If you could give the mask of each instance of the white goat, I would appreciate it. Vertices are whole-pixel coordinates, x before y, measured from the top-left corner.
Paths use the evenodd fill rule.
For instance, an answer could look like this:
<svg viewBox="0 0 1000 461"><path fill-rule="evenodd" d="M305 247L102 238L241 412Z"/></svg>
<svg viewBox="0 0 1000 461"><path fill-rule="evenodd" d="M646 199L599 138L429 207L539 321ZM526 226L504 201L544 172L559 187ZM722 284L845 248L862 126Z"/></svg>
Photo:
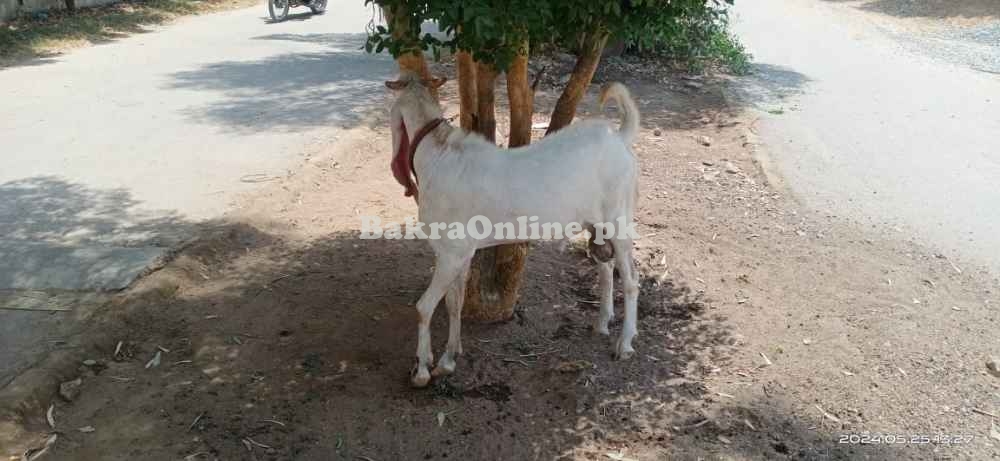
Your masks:
<svg viewBox="0 0 1000 461"><path fill-rule="evenodd" d="M539 223L581 224L590 228L601 223L632 223L637 193L637 164L630 147L639 127L639 112L626 87L615 82L603 88L600 101L603 106L608 98L615 100L624 116L619 131L604 119L577 122L529 146L503 150L476 134L466 132L443 121L441 108L427 89L441 87L443 79L422 80L408 73L398 80L385 83L397 96L390 118L395 156L392 163L394 176L418 202L420 223L467 223L473 216L485 216L493 223L515 223L519 216L539 216ZM419 315L417 356L418 362L412 378L413 386L425 387L433 376L449 375L456 369L455 357L463 352L460 340L461 312L469 264L476 250L516 240L497 241L491 231L490 237L428 240L436 255L435 270L429 286L416 304ZM609 239L610 251L604 251L606 262L599 262L600 313L594 330L609 336L608 323L613 317L613 266L608 253L612 253L624 286L624 326L613 352L618 359L626 359L635 353L631 343L637 333L636 320L638 285L632 257L632 239L620 231ZM429 327L434 310L442 297L446 297L450 323L446 349L432 373L427 370L433 359Z"/></svg>

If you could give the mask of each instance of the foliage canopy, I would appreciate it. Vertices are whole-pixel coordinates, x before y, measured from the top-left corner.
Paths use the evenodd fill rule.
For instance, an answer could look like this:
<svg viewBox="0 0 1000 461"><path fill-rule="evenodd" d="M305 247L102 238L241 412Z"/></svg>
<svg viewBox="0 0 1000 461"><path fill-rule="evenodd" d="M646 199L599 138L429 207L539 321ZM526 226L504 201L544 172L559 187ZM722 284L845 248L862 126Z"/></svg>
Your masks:
<svg viewBox="0 0 1000 461"><path fill-rule="evenodd" d="M405 17L395 19L412 31L419 31L425 21L435 21L448 38L442 40L430 34L393 34L393 20L387 26L377 25L370 30L366 48L369 52L387 51L395 57L411 52L431 50L437 55L440 49L468 51L477 61L493 65L500 70L507 69L526 41L534 48L556 45L575 49L588 33L620 38L633 48L649 49L685 38L693 38L692 29L706 30L706 26L725 23L727 7L734 0L388 0L366 0L366 4L376 3L387 10L405 12Z"/></svg>

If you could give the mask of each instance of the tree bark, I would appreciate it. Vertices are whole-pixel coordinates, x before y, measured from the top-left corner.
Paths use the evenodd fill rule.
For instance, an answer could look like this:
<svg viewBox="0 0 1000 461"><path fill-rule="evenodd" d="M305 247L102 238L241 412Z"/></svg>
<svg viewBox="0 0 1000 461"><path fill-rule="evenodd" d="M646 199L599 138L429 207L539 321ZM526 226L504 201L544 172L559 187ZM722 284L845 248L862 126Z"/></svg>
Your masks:
<svg viewBox="0 0 1000 461"><path fill-rule="evenodd" d="M481 63L477 63L476 73L477 125L477 131L490 141L496 143L495 97L495 85L497 74L496 70L492 66Z"/></svg>
<svg viewBox="0 0 1000 461"><path fill-rule="evenodd" d="M468 52L460 51L456 53L460 105L460 126L467 131L478 131L477 114L478 110L477 95L477 84L476 65L471 56Z"/></svg>
<svg viewBox="0 0 1000 461"><path fill-rule="evenodd" d="M569 81L559 98L554 109L546 135L550 134L570 124L575 116L577 106L585 94L600 61L603 49L608 39L608 34L604 31L595 31L587 34L583 42L575 66Z"/></svg>
<svg viewBox="0 0 1000 461"><path fill-rule="evenodd" d="M477 251L471 264L466 289L466 297L462 316L467 319L482 322L493 322L509 320L513 315L521 283L527 248L525 244L498 246ZM489 66L479 63L476 72L476 92L478 132L495 143L494 91L497 72ZM526 65L525 66L524 88L527 88Z"/></svg>
<svg viewBox="0 0 1000 461"><path fill-rule="evenodd" d="M528 43L526 39L521 46L522 51L515 59L506 73L507 86L510 110L510 130L508 142L508 147L512 148L529 144L531 140L531 131L533 108L533 93L529 83L528 74Z"/></svg>

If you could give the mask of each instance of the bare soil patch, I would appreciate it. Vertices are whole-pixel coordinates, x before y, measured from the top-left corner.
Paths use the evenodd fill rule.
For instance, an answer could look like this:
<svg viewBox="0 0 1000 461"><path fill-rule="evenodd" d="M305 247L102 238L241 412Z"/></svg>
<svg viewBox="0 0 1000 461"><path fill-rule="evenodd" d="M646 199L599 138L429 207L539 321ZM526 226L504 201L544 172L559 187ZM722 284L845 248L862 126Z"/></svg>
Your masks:
<svg viewBox="0 0 1000 461"><path fill-rule="evenodd" d="M983 459L1000 456L1000 441L990 439L991 414L1000 411L1000 380L989 375L984 361L997 351L997 285L986 273L928 250L845 223L841 218L803 209L782 189L770 185L756 163L753 122L725 100L720 89L726 80L635 73L626 65L610 65L597 80L620 79L631 87L646 120L635 150L642 168L638 253L642 279L637 357L628 362L613 362L608 341L589 331L596 312L596 271L576 245L534 244L516 317L503 325L463 325L464 349L456 374L419 391L407 385L415 346L415 301L429 281L432 254L422 241L358 240L359 214L400 222L416 210L389 174L389 137L384 110L374 113L368 125L314 145L299 168L243 201L233 217L108 307L92 329L106 339L86 354L96 363L79 365L80 393L71 403L52 397L58 440L50 449L51 459L294 459L298 460L525 459ZM839 443L843 435L867 433L904 438L907 443ZM52 431L37 409L23 421L42 440ZM440 309L433 325L435 352L444 346L447 319ZM539 106L550 109L552 96L542 95ZM455 88L449 83L444 97L454 98Z"/></svg>

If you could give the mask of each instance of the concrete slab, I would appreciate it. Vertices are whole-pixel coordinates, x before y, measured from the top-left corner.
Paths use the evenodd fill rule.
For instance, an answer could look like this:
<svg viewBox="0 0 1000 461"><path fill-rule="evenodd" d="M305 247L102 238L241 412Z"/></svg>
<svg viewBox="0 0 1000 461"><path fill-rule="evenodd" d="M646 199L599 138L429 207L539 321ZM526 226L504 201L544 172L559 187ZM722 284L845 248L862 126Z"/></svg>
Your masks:
<svg viewBox="0 0 1000 461"><path fill-rule="evenodd" d="M125 288L148 267L152 265L166 253L167 249L158 247L124 248L84 246L68 246L12 240L0 240L0 290L20 289L25 290L55 289L81 291L111 291Z"/></svg>

